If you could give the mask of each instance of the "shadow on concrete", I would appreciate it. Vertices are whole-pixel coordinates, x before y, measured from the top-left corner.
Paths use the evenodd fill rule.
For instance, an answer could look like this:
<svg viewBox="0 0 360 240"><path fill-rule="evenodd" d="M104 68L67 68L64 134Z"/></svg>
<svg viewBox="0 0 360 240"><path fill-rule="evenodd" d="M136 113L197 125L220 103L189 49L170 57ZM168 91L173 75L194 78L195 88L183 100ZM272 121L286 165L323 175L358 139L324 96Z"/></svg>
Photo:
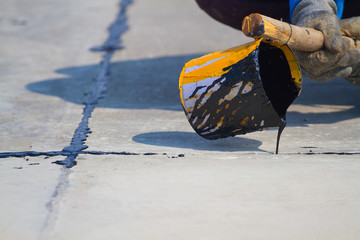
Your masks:
<svg viewBox="0 0 360 240"><path fill-rule="evenodd" d="M184 64L188 61L203 54L192 54L190 55L184 55L134 60L115 62L111 64L111 71L106 93L96 107L113 108L144 109L154 109L175 110L182 111L179 95L178 86L178 78ZM305 78L304 80L302 93L294 103L307 106L324 105L335 105L348 106L348 110L341 110L334 112L316 112L312 113L288 112L288 118L289 126L306 126L309 124L328 124L354 118L360 117L360 88L353 86L345 80L336 80L325 83L311 81ZM92 82L98 71L99 65L87 65L56 70L57 73L65 75L67 77L46 80L29 84L27 87L30 91L51 96L55 96L76 104L81 104L86 101L90 91L93 86Z"/></svg>
<svg viewBox="0 0 360 240"><path fill-rule="evenodd" d="M288 110L287 117L289 126L306 126L309 124L330 124L342 121L356 118L360 118L360 87L355 86L343 79L336 79L329 82L318 82L312 81L305 77L303 79L303 86L301 94L293 104L303 105L305 107L315 107L312 112L304 113Z"/></svg>
<svg viewBox="0 0 360 240"><path fill-rule="evenodd" d="M198 150L219 151L233 152L248 151L258 151L265 152L259 148L263 143L260 141L247 138L238 137L232 137L214 140L208 140L201 137L194 132L166 131L162 132L153 132L140 134L133 137L133 141L140 143L151 145L181 148ZM274 146L275 148L275 141Z"/></svg>
<svg viewBox="0 0 360 240"><path fill-rule="evenodd" d="M107 90L103 98L95 107L114 108L141 109L157 109L182 110L179 94L178 85L179 76L184 65L188 61L194 58L198 57L203 54L195 54L193 55L184 55L169 57L163 57L116 62L112 63L110 69L110 78L108 82ZM83 66L60 69L55 72L67 76L62 78L44 80L27 85L27 89L33 92L58 97L70 102L78 104L82 104L87 98L92 86L93 80L97 73L98 65Z"/></svg>

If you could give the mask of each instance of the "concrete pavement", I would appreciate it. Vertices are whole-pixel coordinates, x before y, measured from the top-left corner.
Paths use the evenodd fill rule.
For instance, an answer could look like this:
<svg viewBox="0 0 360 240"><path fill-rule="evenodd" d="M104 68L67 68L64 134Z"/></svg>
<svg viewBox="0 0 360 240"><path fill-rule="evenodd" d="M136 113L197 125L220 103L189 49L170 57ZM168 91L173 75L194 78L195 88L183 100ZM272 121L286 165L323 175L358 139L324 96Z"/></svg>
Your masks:
<svg viewBox="0 0 360 240"><path fill-rule="evenodd" d="M0 239L272 239L360 239L360 207L360 100L359 89L340 79L325 83L313 82L305 79L302 93L288 111L288 125L282 136L279 155L274 155L277 129L212 141L202 139L192 130L181 108L178 91L178 76L185 62L202 54L227 48L250 41L239 32L217 23L201 11L192 0L107 1L103 3L94 0L40 1L14 0L0 3L0 86L0 191ZM77 164L72 168L56 165L54 161ZM117 37L121 39L120 43L112 41ZM115 49L116 44L124 48ZM122 31L128 25L128 31Z"/></svg>

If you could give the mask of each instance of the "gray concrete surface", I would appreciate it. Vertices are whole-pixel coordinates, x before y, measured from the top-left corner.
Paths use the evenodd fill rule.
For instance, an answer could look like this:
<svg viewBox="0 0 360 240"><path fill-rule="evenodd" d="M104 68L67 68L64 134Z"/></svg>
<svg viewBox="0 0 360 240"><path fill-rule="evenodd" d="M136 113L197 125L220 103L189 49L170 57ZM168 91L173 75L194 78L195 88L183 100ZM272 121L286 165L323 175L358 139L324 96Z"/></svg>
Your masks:
<svg viewBox="0 0 360 240"><path fill-rule="evenodd" d="M360 239L360 90L341 79L326 83L312 82L304 78L303 92L288 111L288 125L282 136L279 155L274 155L276 129L213 141L202 139L193 132L182 111L178 95L178 77L184 62L202 54L227 48L250 41L239 32L217 23L202 12L192 0L158 0L134 1L126 11L128 31L121 35L123 49L114 52L108 48L101 52L91 51L92 48L104 45L111 34L115 33L125 22L107 31L119 15L119 0L101 2L92 0L46 1L13 0L0 2L0 112L0 239L313 239ZM88 118L84 118L84 107L96 95L99 100ZM72 153L77 163L72 169L52 163L69 158ZM80 126L86 119L91 132L82 143L76 132L84 130ZM99 95L94 94L97 84L106 82L107 90ZM109 70L108 77L100 78L102 70ZM100 65L107 55L110 65Z"/></svg>

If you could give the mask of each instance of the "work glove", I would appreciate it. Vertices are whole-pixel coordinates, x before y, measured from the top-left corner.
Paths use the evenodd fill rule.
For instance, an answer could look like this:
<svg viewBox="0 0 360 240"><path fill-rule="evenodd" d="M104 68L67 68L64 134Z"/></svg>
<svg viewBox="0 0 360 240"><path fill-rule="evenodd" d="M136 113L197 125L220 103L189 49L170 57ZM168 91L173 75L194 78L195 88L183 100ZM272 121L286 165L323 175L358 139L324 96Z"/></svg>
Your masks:
<svg viewBox="0 0 360 240"><path fill-rule="evenodd" d="M340 20L340 26L342 33L343 36L347 36L353 38L357 40L360 40L360 17L351 17L353 18L344 19Z"/></svg>
<svg viewBox="0 0 360 240"><path fill-rule="evenodd" d="M309 53L300 51L294 51L300 65L303 74L313 80L318 81L329 81L335 78L344 78L356 85L360 85L360 75L359 71L360 63L360 48L351 48L354 44L354 40L350 38L343 38L342 33L348 34L354 38L359 38L359 19L345 20L342 25L336 14L337 10L336 3L332 0L302 0L295 8L292 15L292 20L293 24L304 27L309 27L321 31L324 36L324 48L316 52ZM343 32L341 28L343 26Z"/></svg>
<svg viewBox="0 0 360 240"><path fill-rule="evenodd" d="M342 19L340 22L340 26L342 33L342 35L350 37L354 39L356 49L360 49L360 17L355 17L347 19ZM356 86L360 86L360 59L358 59L357 63L355 63L352 67L352 73L347 77L344 78ZM353 50L351 51L355 51L357 50Z"/></svg>

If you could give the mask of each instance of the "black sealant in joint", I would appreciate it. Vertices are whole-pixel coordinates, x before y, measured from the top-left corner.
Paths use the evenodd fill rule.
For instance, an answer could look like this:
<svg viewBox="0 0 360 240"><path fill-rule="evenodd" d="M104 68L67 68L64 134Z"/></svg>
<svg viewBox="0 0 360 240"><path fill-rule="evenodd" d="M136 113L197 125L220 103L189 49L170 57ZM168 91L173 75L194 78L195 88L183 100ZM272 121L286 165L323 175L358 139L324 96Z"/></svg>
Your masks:
<svg viewBox="0 0 360 240"><path fill-rule="evenodd" d="M123 48L121 44L121 38L128 28L126 12L128 7L133 1L131 0L124 0L120 2L120 10L115 21L110 26L108 30L109 32L109 36L105 43L100 47L92 48L93 51L104 51L102 62L100 64L100 69L95 79L95 84L83 110L83 116L81 121L73 136L70 146L65 147L62 151L70 153L65 159L54 163L64 165L69 168L76 165L76 158L80 152L88 147L85 142L89 133L91 133L89 126L89 120L94 109L99 100L102 98L107 89L107 85L109 77L110 64L112 56L116 50Z"/></svg>

